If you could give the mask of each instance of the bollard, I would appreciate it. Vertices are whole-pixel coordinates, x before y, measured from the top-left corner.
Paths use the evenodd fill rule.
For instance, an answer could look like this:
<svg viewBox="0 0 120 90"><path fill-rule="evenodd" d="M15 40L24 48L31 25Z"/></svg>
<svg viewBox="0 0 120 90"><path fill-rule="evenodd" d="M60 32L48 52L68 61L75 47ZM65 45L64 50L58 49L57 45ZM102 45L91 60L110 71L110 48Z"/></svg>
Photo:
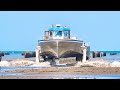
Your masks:
<svg viewBox="0 0 120 90"><path fill-rule="evenodd" d="M4 52L1 52L0 50L0 56L4 56Z"/></svg>
<svg viewBox="0 0 120 90"><path fill-rule="evenodd" d="M31 57L31 54L33 53L29 52L25 52L24 55L25 58L27 58Z"/></svg>
<svg viewBox="0 0 120 90"><path fill-rule="evenodd" d="M0 61L1 63L2 56L0 56Z"/></svg>
<svg viewBox="0 0 120 90"><path fill-rule="evenodd" d="M34 52L25 52L24 55L25 58L35 57L36 55L36 53Z"/></svg>
<svg viewBox="0 0 120 90"><path fill-rule="evenodd" d="M96 51L93 51L93 58L100 57L100 52Z"/></svg>
<svg viewBox="0 0 120 90"><path fill-rule="evenodd" d="M106 56L106 53L105 52L101 52L101 57Z"/></svg>
<svg viewBox="0 0 120 90"><path fill-rule="evenodd" d="M117 53L111 52L110 55L117 55Z"/></svg>

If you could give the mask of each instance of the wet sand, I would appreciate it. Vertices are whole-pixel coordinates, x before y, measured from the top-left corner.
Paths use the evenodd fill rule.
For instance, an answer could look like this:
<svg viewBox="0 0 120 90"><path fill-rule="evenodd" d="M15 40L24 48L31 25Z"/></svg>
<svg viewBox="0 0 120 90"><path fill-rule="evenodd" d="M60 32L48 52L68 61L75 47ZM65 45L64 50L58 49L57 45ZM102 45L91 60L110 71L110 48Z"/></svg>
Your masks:
<svg viewBox="0 0 120 90"><path fill-rule="evenodd" d="M17 70L2 72L4 74L16 74L16 76L8 75L10 76L0 76L0 79L55 79L60 78L58 79L69 78L75 78L74 74L75 75L89 75L102 74L100 75L107 74L120 74L120 67L48 67L46 68L41 68L31 69ZM21 74L23 75L18 75Z"/></svg>
<svg viewBox="0 0 120 90"><path fill-rule="evenodd" d="M36 68L32 69L28 69L20 70L6 71L8 73L14 73L12 74L16 73L29 74L120 74L120 67L49 67L47 68L38 68L34 69Z"/></svg>

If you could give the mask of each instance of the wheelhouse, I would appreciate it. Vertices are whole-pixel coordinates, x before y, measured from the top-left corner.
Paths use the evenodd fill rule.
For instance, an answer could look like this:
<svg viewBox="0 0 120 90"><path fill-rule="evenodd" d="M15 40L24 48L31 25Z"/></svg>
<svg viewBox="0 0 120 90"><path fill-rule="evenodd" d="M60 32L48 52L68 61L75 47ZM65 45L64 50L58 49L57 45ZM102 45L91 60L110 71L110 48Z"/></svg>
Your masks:
<svg viewBox="0 0 120 90"><path fill-rule="evenodd" d="M58 23L55 28L53 25L47 30L49 31L45 31L45 35L44 33L45 39L44 37L45 40L56 39L70 39L70 31L69 27L64 26L66 27L61 27Z"/></svg>

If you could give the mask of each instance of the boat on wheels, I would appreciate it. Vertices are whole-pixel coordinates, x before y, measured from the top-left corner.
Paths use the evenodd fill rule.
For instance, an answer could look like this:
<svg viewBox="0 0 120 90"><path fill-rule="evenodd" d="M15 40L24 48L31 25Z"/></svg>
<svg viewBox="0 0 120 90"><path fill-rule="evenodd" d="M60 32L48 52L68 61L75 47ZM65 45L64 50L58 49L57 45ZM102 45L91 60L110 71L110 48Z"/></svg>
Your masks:
<svg viewBox="0 0 120 90"><path fill-rule="evenodd" d="M50 25L52 26L47 29L49 30L44 31L44 38L42 40L38 40L38 44L36 48L36 62L50 61L48 60L50 60L55 63L66 63L67 61L67 64L71 62L83 61L84 63L87 59L88 61L90 57L90 46L86 44L83 40L78 40L78 38L74 36L75 37L71 37L71 32L70 28L66 26L62 27L60 24L56 24L56 26Z"/></svg>

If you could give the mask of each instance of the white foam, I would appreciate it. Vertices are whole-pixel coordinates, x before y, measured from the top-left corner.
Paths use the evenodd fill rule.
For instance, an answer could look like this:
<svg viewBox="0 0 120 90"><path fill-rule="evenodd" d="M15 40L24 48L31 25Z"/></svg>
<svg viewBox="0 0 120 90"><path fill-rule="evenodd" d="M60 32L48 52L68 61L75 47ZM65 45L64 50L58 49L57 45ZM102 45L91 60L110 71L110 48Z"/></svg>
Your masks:
<svg viewBox="0 0 120 90"><path fill-rule="evenodd" d="M111 63L111 67L120 67L120 62L116 61L115 61Z"/></svg>
<svg viewBox="0 0 120 90"><path fill-rule="evenodd" d="M9 62L7 61L1 61L0 64L0 66L9 66Z"/></svg>
<svg viewBox="0 0 120 90"><path fill-rule="evenodd" d="M50 62L42 62L40 63L36 63L32 65L28 66L31 67L51 67Z"/></svg>

